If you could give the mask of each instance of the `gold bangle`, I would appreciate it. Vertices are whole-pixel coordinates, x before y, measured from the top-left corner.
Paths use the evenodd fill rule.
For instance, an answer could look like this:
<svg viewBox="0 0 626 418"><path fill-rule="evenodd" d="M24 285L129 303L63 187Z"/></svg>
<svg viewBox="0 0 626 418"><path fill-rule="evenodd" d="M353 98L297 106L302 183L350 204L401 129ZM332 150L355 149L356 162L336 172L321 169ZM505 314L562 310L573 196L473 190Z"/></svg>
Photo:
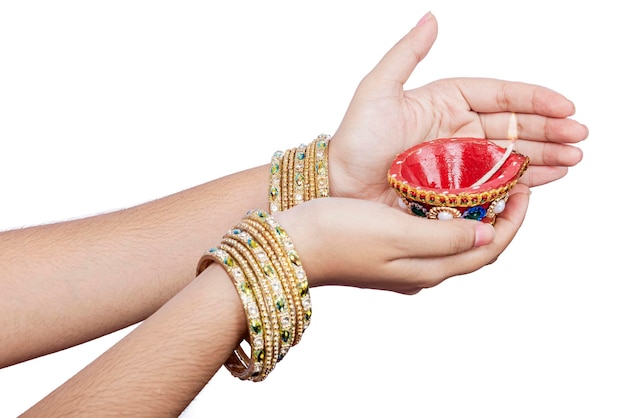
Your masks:
<svg viewBox="0 0 626 418"><path fill-rule="evenodd" d="M259 267L254 256L248 248L227 234L222 240L222 243L231 247L239 256L243 257L253 272L253 276L249 277L249 281L252 285L253 290L261 308L261 317L263 324L265 333L263 366L258 380L264 380L268 374L275 368L277 354L279 347L279 335L277 314L273 303L271 294L267 286L267 281L264 280L263 273Z"/></svg>
<svg viewBox="0 0 626 418"><path fill-rule="evenodd" d="M287 190L287 197L285 201L283 201L283 208L288 209L294 206L293 199L294 195L293 184L294 176L293 178L294 166L294 158L296 151L295 147L288 151L287 155L288 159L285 163L286 171L286 181L283 185Z"/></svg>
<svg viewBox="0 0 626 418"><path fill-rule="evenodd" d="M278 273L285 294L289 305L291 315L290 324L283 324L292 326L289 330L291 339L290 342L292 346L297 344L301 338L301 331L296 328L297 323L302 323L304 316L304 312L299 299L296 294L294 285L295 281L287 260L282 250L272 234L260 223L254 219L246 218L241 221L240 225L247 230L251 230L255 232L266 248L271 248L272 252L269 252L269 256Z"/></svg>
<svg viewBox="0 0 626 418"><path fill-rule="evenodd" d="M328 163L328 152L330 137L331 136L323 134L318 136L315 142L316 143L315 150L315 164L316 186L316 196L317 198L329 196Z"/></svg>
<svg viewBox="0 0 626 418"><path fill-rule="evenodd" d="M301 144L295 151L294 155L293 170L293 207L303 202L304 200L305 170L304 172L306 152L306 144Z"/></svg>
<svg viewBox="0 0 626 418"><path fill-rule="evenodd" d="M297 312L292 293L289 288L289 282L281 265L276 253L276 246L267 240L262 227L258 228L253 221L246 218L237 225L236 236L252 250L271 290L272 301L277 312L279 324L279 345L276 361L281 361L293 345L297 320Z"/></svg>
<svg viewBox="0 0 626 418"><path fill-rule="evenodd" d="M306 180L305 185L305 201L307 201L316 198L315 173L315 157L314 159L315 151L315 141L311 141L308 145L306 150L305 169L305 176Z"/></svg>
<svg viewBox="0 0 626 418"><path fill-rule="evenodd" d="M286 210L299 204L315 198L326 197L330 196L328 174L328 152L330 135L320 134L317 138L308 144L302 144L298 147L289 149L284 152L279 151L275 152L271 159L268 191L269 213L272 214L278 211Z"/></svg>
<svg viewBox="0 0 626 418"><path fill-rule="evenodd" d="M240 222L223 236L219 246L207 250L200 259L196 269L197 276L213 262L217 262L224 267L236 288L243 305L248 325L248 331L246 339L250 346L250 355L247 355L241 343L234 351L224 365L234 376L243 380L262 381L286 355L289 350L301 340L304 330L309 326L311 317L311 304L307 278L291 239L271 215L261 210L248 211Z"/></svg>
<svg viewBox="0 0 626 418"><path fill-rule="evenodd" d="M272 157L270 167L270 173L268 197L270 214L282 210L281 180L281 169L284 153L281 151L276 151Z"/></svg>
<svg viewBox="0 0 626 418"><path fill-rule="evenodd" d="M289 189L288 185L289 169L289 159L293 149L287 149L282 157L281 174L281 210L285 210L289 208L288 201L289 203Z"/></svg>
<svg viewBox="0 0 626 418"><path fill-rule="evenodd" d="M253 274L246 263L239 264L232 255L234 251L227 246L220 245L220 248L214 247L207 251L199 260L196 273L198 275L208 267L214 261L224 267L237 291L242 303L248 323L248 332L247 341L250 346L251 353L249 357L240 344L224 364L232 375L243 380L256 380L260 378L265 357L265 329L261 316L261 307L258 302L252 287L247 278Z"/></svg>
<svg viewBox="0 0 626 418"><path fill-rule="evenodd" d="M291 277L294 282L293 287L294 291L304 310L304 316L298 324L297 335L301 336L304 331L309 326L312 313L312 308L306 272L302 266L299 255L291 239L287 233L278 223L275 219L264 212L259 210L248 212L247 218L256 220L268 230L275 239L281 249L281 255L285 257L288 261L288 265L291 272Z"/></svg>

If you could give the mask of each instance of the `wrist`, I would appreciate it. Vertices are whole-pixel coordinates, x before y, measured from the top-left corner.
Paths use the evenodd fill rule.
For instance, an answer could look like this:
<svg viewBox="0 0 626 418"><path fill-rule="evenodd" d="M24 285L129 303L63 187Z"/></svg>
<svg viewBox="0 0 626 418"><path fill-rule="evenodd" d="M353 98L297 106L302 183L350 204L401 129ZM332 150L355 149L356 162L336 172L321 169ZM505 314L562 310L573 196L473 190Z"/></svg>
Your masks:
<svg viewBox="0 0 626 418"><path fill-rule="evenodd" d="M318 204L315 200L286 211L278 212L273 215L276 220L290 236L300 256L303 267L307 275L309 287L317 287L325 284L328 267L331 261L324 254L323 245L327 245L329 241L319 238L327 235L324 231L324 223L320 221L316 213L312 212L313 208ZM326 260L322 264L320 260Z"/></svg>

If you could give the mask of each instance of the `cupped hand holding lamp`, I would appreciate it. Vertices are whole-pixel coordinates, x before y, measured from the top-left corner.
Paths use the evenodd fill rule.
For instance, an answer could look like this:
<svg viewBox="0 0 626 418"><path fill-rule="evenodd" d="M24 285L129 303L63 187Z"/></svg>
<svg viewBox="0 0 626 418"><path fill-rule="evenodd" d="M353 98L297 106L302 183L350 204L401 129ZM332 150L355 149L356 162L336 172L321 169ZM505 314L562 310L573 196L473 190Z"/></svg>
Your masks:
<svg viewBox="0 0 626 418"><path fill-rule="evenodd" d="M575 105L558 93L536 85L488 79L462 78L439 80L416 89L405 90L406 81L421 59L425 57L437 36L437 20L429 13L381 59L378 65L362 80L340 126L327 144L328 196L309 194L300 201L294 182L286 191L287 210L269 211L268 194L269 165L252 168L137 207L84 219L0 233L0 285L3 289L0 307L0 366L7 366L84 342L141 321L143 322L100 357L28 411L25 416L84 415L97 411L166 416L179 414L224 363L231 361L243 339L255 342L252 323L256 318L271 325L257 342L269 359L259 355L246 378L270 371L293 343L310 301L302 298L304 286L280 259L289 260L289 247L279 238L241 226L251 209L280 226L294 246L306 276L306 289L327 284L386 290L408 294L436 285L447 278L472 272L493 261L508 246L522 223L528 203L528 188L560 179L583 156L575 144L588 136L586 127L571 119ZM495 226L464 220L436 222L407 215L397 207L397 196L387 183L388 166L397 154L416 144L441 137L467 136L487 138L505 145L511 112L517 113L517 150L530 157L530 168L511 192L507 206ZM272 262L276 274L264 274L270 263L256 252L260 247ZM243 358L239 372L255 359L252 345L249 359ZM235 232L244 231L257 237L252 244ZM231 251L231 261L223 264L225 254L209 248ZM259 312L255 311L246 295L254 295ZM302 174L313 173L315 166L305 165ZM29 262L36 253L39 263ZM197 269L200 257L206 262Z"/></svg>

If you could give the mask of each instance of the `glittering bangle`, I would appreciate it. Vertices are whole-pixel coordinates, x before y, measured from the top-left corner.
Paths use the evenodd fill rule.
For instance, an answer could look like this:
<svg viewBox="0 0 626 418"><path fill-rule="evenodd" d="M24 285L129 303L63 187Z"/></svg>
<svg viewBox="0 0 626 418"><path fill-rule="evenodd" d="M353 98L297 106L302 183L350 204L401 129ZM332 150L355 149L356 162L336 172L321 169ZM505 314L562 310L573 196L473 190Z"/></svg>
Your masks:
<svg viewBox="0 0 626 418"><path fill-rule="evenodd" d="M283 191L282 193L283 199L282 204L283 210L289 209L292 205L291 204L291 200L293 196L292 184L293 182L293 156L295 153L295 149L292 148L286 151L283 160L282 186L281 187Z"/></svg>
<svg viewBox="0 0 626 418"><path fill-rule="evenodd" d="M270 181L268 194L270 210L270 214L282 210L281 180L281 169L284 153L281 151L276 151L272 157L270 169Z"/></svg>
<svg viewBox="0 0 626 418"><path fill-rule="evenodd" d="M222 244L218 247L214 247L207 251L199 261L197 268L197 276L203 271L214 261L219 263L226 270L232 281L242 302L248 323L248 335L247 340L250 346L251 356L247 355L241 345L237 347L234 353L229 357L224 365L230 371L232 375L243 380L258 380L261 376L265 355L265 329L261 315L263 305L258 302L252 284L246 279L254 274L248 265L236 251L227 245Z"/></svg>
<svg viewBox="0 0 626 418"><path fill-rule="evenodd" d="M269 320L271 324L273 337L271 341L271 351L267 357L268 363L262 372L265 376L273 370L277 362L283 358L292 346L293 336L292 326L295 311L287 298L283 289L283 282L280 278L277 270L272 261L271 251L264 250L269 247L264 238L240 222L227 237L238 241L237 245L246 247L239 252L247 252L250 264L255 264L254 270L258 278L259 285L263 293L264 299L270 315Z"/></svg>
<svg viewBox="0 0 626 418"><path fill-rule="evenodd" d="M280 255L286 259L285 264L291 273L290 277L292 284L292 290L294 294L299 300L304 311L304 315L302 319L298 321L298 335L301 336L304 331L310 324L312 309L307 276L302 264L298 253L293 242L287 233L278 223L274 218L262 211L258 210L248 212L247 218L258 221L267 231L271 233L280 248Z"/></svg>
<svg viewBox="0 0 626 418"><path fill-rule="evenodd" d="M297 344L302 336L302 327L296 329L297 324L304 324L305 312L295 284L293 273L286 255L280 246L273 234L266 229L263 224L249 217L237 225L246 230L250 231L262 241L266 247L268 244L272 250L269 255L274 267L278 273L291 313L291 318L282 317L282 325L291 325L291 329L281 330L281 335L285 338L290 338L291 345ZM283 332L287 331L288 335Z"/></svg>
<svg viewBox="0 0 626 418"><path fill-rule="evenodd" d="M328 149L330 136L326 135L319 135L315 142L315 163L316 185L316 197L329 197L328 165Z"/></svg>
<svg viewBox="0 0 626 418"><path fill-rule="evenodd" d="M294 155L293 170L293 202L292 206L296 206L304 201L305 172L304 169L305 165L306 149L306 144L301 144L296 150Z"/></svg>
<svg viewBox="0 0 626 418"><path fill-rule="evenodd" d="M311 156L315 155L315 147L316 141L311 141L308 145L306 151L306 155L309 157L305 159L305 176L306 180L305 187L305 195L304 200L307 201L316 198L315 171L315 160Z"/></svg>
<svg viewBox="0 0 626 418"><path fill-rule="evenodd" d="M280 151L275 152L271 159L268 196L270 214L293 207L303 202L316 198L329 197L328 164L328 151L330 135L322 134L309 144L302 144L298 147L289 149L284 152Z"/></svg>
<svg viewBox="0 0 626 418"><path fill-rule="evenodd" d="M248 335L246 339L250 346L250 356L246 354L241 344L225 363L225 367L235 376L243 380L262 381L286 355L289 350L301 340L303 332L309 326L311 315L311 304L306 274L302 268L298 254L290 238L271 215L261 210L255 210L249 212L236 226L225 234L218 246L207 251L200 259L197 266L198 275L213 262L217 262L224 267L236 288L243 305L248 325Z"/></svg>
<svg viewBox="0 0 626 418"><path fill-rule="evenodd" d="M263 365L261 371L261 375L258 380L263 380L275 367L277 360L277 355L279 348L279 340L278 317L276 311L268 285L258 264L248 248L237 241L225 236L222 241L236 250L246 260L252 271L253 275L250 281L252 285L257 301L262 301L258 304L261 308L261 317L264 329L264 350Z"/></svg>

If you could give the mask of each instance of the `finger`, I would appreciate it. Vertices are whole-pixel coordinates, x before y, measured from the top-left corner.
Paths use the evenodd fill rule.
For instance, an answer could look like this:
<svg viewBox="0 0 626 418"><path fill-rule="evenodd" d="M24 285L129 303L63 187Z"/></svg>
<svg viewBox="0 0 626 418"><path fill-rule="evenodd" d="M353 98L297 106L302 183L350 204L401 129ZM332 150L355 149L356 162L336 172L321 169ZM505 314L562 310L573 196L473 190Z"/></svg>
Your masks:
<svg viewBox="0 0 626 418"><path fill-rule="evenodd" d="M506 247L510 244L520 228L525 218L529 204L529 200L531 192L527 186L523 184L517 184L509 193L509 198L507 201L506 208L498 217L495 226L496 236L490 246L496 249L495 255L496 257L504 251ZM490 253L490 248L481 248L482 252L486 253ZM484 259L486 260L494 257L489 257Z"/></svg>
<svg viewBox="0 0 626 418"><path fill-rule="evenodd" d="M532 141L518 140L515 144L515 150L520 153L529 157L531 166L559 166L570 167L579 163L582 159L583 155L582 150L576 147L568 145ZM505 148L508 144L507 141L492 141Z"/></svg>
<svg viewBox="0 0 626 418"><path fill-rule="evenodd" d="M519 183L527 185L529 187L535 187L552 182L564 177L568 172L568 168L560 166L530 166L524 175L519 179Z"/></svg>
<svg viewBox="0 0 626 418"><path fill-rule="evenodd" d="M546 117L541 115L520 113L516 114L517 126L517 138L539 141L562 143L577 143L587 138L589 133L588 128L584 125L572 119L566 118L558 118ZM497 113L481 113L479 115L486 137L492 139L508 139L510 134L509 129L509 123L511 119L511 112L499 112Z"/></svg>
<svg viewBox="0 0 626 418"><path fill-rule="evenodd" d="M387 207L389 214L394 216L393 223L384 225L386 232L390 230L394 231L389 244L391 259L442 257L465 252L475 247L490 244L494 238L495 232L492 226L488 224L469 220L457 219L439 222L410 215L397 211L392 208ZM415 237L428 237L417 241Z"/></svg>
<svg viewBox="0 0 626 418"><path fill-rule="evenodd" d="M575 107L573 103L562 95L550 89L536 85L518 82L481 78L463 78L454 80L472 111L489 113L506 111L510 112L534 114L557 118L564 118L575 114Z"/></svg>
<svg viewBox="0 0 626 418"><path fill-rule="evenodd" d="M495 235L493 240L490 244L471 249L471 250L447 257L444 263L441 259L421 260L420 266L420 275L424 281L420 283L421 287L431 287L436 285L447 278L473 272L491 263L503 252L513 239L523 222L528 206L530 192L526 185L518 184L511 190L505 211L498 215L495 225ZM412 268L407 264L407 269ZM441 221L433 221L438 224Z"/></svg>
<svg viewBox="0 0 626 418"><path fill-rule="evenodd" d="M436 19L431 13L427 13L416 26L387 52L381 60L365 79L364 82L376 86L387 88L391 86L398 87L404 85L419 62L426 56L433 44L437 36L438 27Z"/></svg>
<svg viewBox="0 0 626 418"><path fill-rule="evenodd" d="M495 225L495 238L491 244L478 248L467 254L459 255L465 257L465 261L471 272L481 267L490 263L504 251L512 241L519 230L525 218L529 203L530 190L525 184L517 184L510 192L505 211L498 215Z"/></svg>

